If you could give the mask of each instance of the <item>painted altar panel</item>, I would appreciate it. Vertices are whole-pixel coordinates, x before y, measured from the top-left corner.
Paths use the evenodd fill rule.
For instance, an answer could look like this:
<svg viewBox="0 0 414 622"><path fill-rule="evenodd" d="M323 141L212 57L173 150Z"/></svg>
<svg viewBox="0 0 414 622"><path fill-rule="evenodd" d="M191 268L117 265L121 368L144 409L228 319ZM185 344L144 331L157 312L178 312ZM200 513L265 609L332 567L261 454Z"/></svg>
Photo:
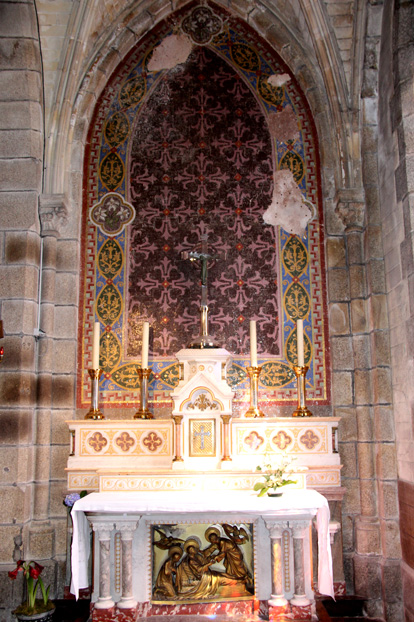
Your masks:
<svg viewBox="0 0 414 622"><path fill-rule="evenodd" d="M78 385L78 407L90 406L90 386L86 371L91 365L92 326L95 319L101 322L101 359L100 403L104 408L135 406L139 398L137 367L140 353L142 320L150 320L152 328L150 365L153 371L149 384L151 408L170 407L170 392L177 386L181 372L174 356L198 330L198 272L180 256L198 244L202 233L208 233L210 247L217 257L209 272L210 329L234 357L228 380L235 390L234 413L244 412L247 401L248 321L255 318L258 323L259 362L262 366L259 395L262 401L295 403L296 385L289 366L296 361L295 319L305 318L305 362L310 368L307 378L308 402L329 403L326 303L322 217L317 138L307 103L288 67L246 25L212 4L210 22L217 24L218 32L202 45L195 45L187 60L170 71L149 71L148 64L155 47L176 30L176 25L191 15L191 5L156 27L119 66L99 100L91 127L85 161L82 300L79 328L79 366L82 380ZM304 198L314 204L317 214L303 238L265 224L263 218L272 196L274 170L289 168ZM294 114L298 131L295 139L276 139L270 130L269 117L278 113ZM288 76L284 84L275 88L269 81L270 76Z"/></svg>

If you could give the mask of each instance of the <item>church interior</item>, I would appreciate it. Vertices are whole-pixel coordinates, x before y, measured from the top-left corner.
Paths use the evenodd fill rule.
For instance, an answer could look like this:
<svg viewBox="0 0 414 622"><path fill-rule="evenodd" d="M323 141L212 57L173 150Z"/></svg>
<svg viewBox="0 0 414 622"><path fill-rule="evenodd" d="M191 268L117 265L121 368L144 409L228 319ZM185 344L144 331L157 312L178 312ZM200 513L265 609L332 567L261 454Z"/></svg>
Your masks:
<svg viewBox="0 0 414 622"><path fill-rule="evenodd" d="M401 0L0 0L0 471L0 622L10 622L26 591L19 560L38 562L52 599L92 598L91 620L125 622L153 616L252 615L266 619L319 619L314 595L353 596L363 602L364 616L385 622L414 622L414 212L414 2ZM272 499L258 481L274 457L282 473L283 495Z"/></svg>

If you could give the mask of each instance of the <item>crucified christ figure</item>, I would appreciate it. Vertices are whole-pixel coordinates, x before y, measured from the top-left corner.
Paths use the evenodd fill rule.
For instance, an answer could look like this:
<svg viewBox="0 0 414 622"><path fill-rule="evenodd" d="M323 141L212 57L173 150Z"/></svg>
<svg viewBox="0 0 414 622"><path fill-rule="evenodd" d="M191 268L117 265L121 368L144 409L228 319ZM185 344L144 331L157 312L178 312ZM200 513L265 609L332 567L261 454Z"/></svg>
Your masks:
<svg viewBox="0 0 414 622"><path fill-rule="evenodd" d="M201 234L201 245L199 245L192 251L182 253L182 259L188 259L193 262L199 262L201 265L201 293L200 316L200 332L199 336L193 339L188 346L188 348L200 349L205 348L215 348L219 347L214 341L211 335L208 334L208 306L207 302L208 280L208 262L214 260L219 256L208 253L208 238L207 234Z"/></svg>

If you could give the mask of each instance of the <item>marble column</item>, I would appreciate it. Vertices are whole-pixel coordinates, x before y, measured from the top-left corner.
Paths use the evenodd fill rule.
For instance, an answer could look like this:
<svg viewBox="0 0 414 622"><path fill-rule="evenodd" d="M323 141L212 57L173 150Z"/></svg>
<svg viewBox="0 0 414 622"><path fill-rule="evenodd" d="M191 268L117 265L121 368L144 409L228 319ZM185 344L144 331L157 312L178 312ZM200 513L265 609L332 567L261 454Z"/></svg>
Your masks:
<svg viewBox="0 0 414 622"><path fill-rule="evenodd" d="M137 527L138 521L122 521L120 522L116 522L115 529L121 534L122 556L122 595L120 600L117 604L118 607L122 609L130 609L135 607L137 603L133 598L132 573L132 545L134 533Z"/></svg>
<svg viewBox="0 0 414 622"><path fill-rule="evenodd" d="M306 596L306 587L305 583L306 579L306 575L310 576L310 559L306 565L304 554L304 542L306 537L309 537L309 533L310 521L302 520L288 522L291 529L293 538L294 570L294 595L290 602L292 605L301 606L305 606L311 604L312 601Z"/></svg>
<svg viewBox="0 0 414 622"><path fill-rule="evenodd" d="M178 463L183 462L182 451L182 425L183 415L173 415L173 419L175 424L175 456L172 463Z"/></svg>
<svg viewBox="0 0 414 622"><path fill-rule="evenodd" d="M284 530L288 528L288 523L283 521L278 521L266 520L265 522L266 526L269 531L271 540L272 581L272 590L271 599L267 602L273 607L283 607L287 605L287 599L285 598L283 586L283 573L284 567L282 549L282 535Z"/></svg>
<svg viewBox="0 0 414 622"><path fill-rule="evenodd" d="M222 462L228 461L232 461L230 454L230 426L229 424L231 419L231 415L220 415L223 423L223 451Z"/></svg>
<svg viewBox="0 0 414 622"><path fill-rule="evenodd" d="M97 534L99 545L99 596L97 602L93 605L97 609L111 609L115 604L111 597L110 574L110 544L111 534L114 525L112 523L92 522L93 530Z"/></svg>

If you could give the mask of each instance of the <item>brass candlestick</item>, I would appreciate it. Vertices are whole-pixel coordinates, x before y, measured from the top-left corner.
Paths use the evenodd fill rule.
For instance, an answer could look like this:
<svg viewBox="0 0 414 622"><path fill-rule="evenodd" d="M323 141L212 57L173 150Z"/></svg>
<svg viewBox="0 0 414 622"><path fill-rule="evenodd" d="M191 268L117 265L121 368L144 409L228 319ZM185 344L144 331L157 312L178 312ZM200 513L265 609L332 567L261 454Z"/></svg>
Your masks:
<svg viewBox="0 0 414 622"><path fill-rule="evenodd" d="M296 416L305 417L313 416L309 410L306 405L306 389L305 384L306 374L309 368L308 366L300 366L294 365L293 369L297 379L298 406L296 410L293 412L292 416Z"/></svg>
<svg viewBox="0 0 414 622"><path fill-rule="evenodd" d="M250 380L250 407L246 413L245 412L245 417L248 418L254 417L255 418L261 417L265 417L265 415L258 407L258 381L262 367L258 366L256 367L247 367L246 370L249 376Z"/></svg>
<svg viewBox="0 0 414 622"><path fill-rule="evenodd" d="M88 369L88 373L91 379L92 385L91 401L91 405L90 409L86 415L85 414L85 419L101 420L105 418L99 408L98 401L98 397L99 379L102 373L102 369L98 368L96 369L90 368L92 369Z"/></svg>
<svg viewBox="0 0 414 622"><path fill-rule="evenodd" d="M150 375L152 371L151 368L138 368L137 372L140 380L140 407L138 411L134 414L134 419L152 419L154 418L152 414L149 410L147 405L148 403L148 380Z"/></svg>

